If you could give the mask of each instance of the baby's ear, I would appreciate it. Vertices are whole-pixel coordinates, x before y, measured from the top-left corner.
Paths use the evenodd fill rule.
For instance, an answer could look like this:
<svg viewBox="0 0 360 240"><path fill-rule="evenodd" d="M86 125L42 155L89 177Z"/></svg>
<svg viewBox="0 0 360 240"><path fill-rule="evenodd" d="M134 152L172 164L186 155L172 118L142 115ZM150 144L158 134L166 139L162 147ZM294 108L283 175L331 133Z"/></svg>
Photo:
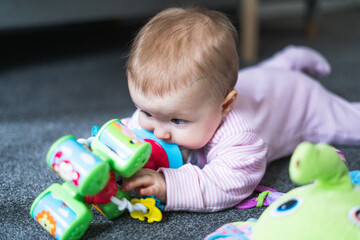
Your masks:
<svg viewBox="0 0 360 240"><path fill-rule="evenodd" d="M232 90L227 94L222 103L222 113L221 111L222 117L226 117L229 112L230 112L236 101L237 97L237 92L236 90Z"/></svg>

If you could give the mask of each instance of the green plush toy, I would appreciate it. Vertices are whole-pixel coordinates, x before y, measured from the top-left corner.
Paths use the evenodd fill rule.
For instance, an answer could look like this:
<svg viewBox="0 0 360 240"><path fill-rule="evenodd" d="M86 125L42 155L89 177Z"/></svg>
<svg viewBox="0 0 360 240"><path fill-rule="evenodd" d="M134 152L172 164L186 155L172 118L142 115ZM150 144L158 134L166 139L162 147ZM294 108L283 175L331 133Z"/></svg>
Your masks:
<svg viewBox="0 0 360 240"><path fill-rule="evenodd" d="M353 185L347 168L342 159L333 147L325 144L319 144L315 145L308 142L303 142L297 147L291 159L289 168L291 180L296 183L304 186L296 188L287 193L269 206L262 214L256 223L243 222L234 223L225 225L212 234L208 235L206 239L216 239L230 237L237 239L260 240L270 239L279 240L307 240L311 239L318 240L340 239L351 240L360 239L360 190L359 186Z"/></svg>

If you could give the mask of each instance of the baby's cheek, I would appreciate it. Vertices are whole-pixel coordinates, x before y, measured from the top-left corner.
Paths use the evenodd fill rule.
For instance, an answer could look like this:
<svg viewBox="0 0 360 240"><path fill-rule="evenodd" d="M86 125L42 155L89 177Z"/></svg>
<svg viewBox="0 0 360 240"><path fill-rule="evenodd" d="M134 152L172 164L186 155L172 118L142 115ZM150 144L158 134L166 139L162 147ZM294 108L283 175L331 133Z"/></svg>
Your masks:
<svg viewBox="0 0 360 240"><path fill-rule="evenodd" d="M215 132L215 130L211 128L205 128L207 129L202 129L202 131L194 131L192 135L193 135L191 139L189 139L189 144L191 143L193 147L192 149L199 149L205 146L212 138Z"/></svg>
<svg viewBox="0 0 360 240"><path fill-rule="evenodd" d="M141 127L149 131L153 131L154 130L152 126L152 125L149 120L144 119L144 117L139 116L139 123L140 127Z"/></svg>
<svg viewBox="0 0 360 240"><path fill-rule="evenodd" d="M194 131L185 139L184 140L182 145L187 148L190 149L199 149L205 146L210 140L204 133Z"/></svg>

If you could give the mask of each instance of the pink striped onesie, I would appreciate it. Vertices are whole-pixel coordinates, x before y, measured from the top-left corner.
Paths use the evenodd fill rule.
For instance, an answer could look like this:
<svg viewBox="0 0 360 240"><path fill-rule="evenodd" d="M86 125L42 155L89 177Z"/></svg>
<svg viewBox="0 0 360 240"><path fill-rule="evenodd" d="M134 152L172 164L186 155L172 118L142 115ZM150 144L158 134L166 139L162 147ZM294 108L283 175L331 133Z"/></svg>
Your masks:
<svg viewBox="0 0 360 240"><path fill-rule="evenodd" d="M201 149L192 151L185 165L177 169L158 169L165 175L167 191L167 203L164 210L177 210L209 212L217 211L234 206L251 194L264 175L267 162L289 155L301 141L324 142L335 144L345 144L360 145L360 109L358 103L351 103L331 93L303 72L313 75L327 75L330 71L330 67L324 58L319 54L308 48L294 47L288 47L268 60L255 66L239 71L237 84L235 88L238 92L238 97L235 106L225 119L209 143ZM124 122L131 128L137 127L137 111L132 117Z"/></svg>

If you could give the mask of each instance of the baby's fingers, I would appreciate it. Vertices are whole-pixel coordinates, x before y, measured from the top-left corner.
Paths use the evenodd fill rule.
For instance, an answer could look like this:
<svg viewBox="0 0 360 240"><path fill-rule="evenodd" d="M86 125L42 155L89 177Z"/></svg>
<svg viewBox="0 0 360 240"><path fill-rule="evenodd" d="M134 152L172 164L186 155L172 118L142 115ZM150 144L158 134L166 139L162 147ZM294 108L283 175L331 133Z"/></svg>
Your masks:
<svg viewBox="0 0 360 240"><path fill-rule="evenodd" d="M155 185L153 185L139 189L139 192L141 196L146 195L152 195L156 196L158 195L158 191L156 191L157 189L153 186Z"/></svg>
<svg viewBox="0 0 360 240"><path fill-rule="evenodd" d="M158 199L160 199L161 202L164 203L166 202L166 191L160 187L154 184L154 185L149 186L144 188L139 189L138 193L139 193L140 196L149 195L147 196L151 195Z"/></svg>
<svg viewBox="0 0 360 240"><path fill-rule="evenodd" d="M121 190L124 191L128 191L135 188L142 188L147 187L153 184L150 176L144 175L144 176L128 178L123 180L123 184L121 186Z"/></svg>

